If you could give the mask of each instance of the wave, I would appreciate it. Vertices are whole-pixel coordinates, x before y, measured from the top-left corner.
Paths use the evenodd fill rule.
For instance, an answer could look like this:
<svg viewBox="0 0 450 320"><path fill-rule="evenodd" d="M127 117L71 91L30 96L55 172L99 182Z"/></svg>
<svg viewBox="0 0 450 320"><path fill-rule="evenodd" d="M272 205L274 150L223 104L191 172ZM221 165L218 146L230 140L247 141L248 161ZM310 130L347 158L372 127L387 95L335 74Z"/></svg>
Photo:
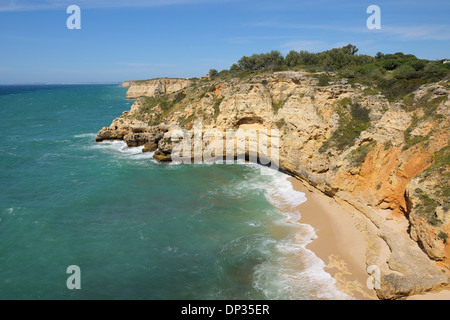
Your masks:
<svg viewBox="0 0 450 320"><path fill-rule="evenodd" d="M234 179L225 185L209 190L209 193L216 194L224 193L228 197L239 199L246 196L250 192L259 191L275 209L266 213L274 217L273 224L290 228L288 234L281 238L265 235L264 239L256 238L237 239L223 248L225 252L233 251L234 246L239 246L238 251L248 253L251 248L255 249L265 257L265 261L256 265L253 271L253 287L270 299L352 299L337 287L334 278L324 270L325 263L306 247L317 236L312 226L300 223L301 212L296 208L307 200L305 193L294 190L288 175L276 170L253 163L242 161L231 161L226 164L243 165L251 170L244 170L242 178ZM120 157L133 160L150 159L154 162L153 153L142 153L143 146L129 149L124 141L105 141L92 146L95 148L110 152ZM260 227L263 222L254 219L246 223L251 227ZM178 170L180 164L172 163L168 166L160 166L166 170ZM214 162L190 165L194 166L213 166ZM268 249L272 247L272 254ZM219 162L218 166L225 165Z"/></svg>
<svg viewBox="0 0 450 320"><path fill-rule="evenodd" d="M121 157L136 160L151 160L154 162L153 156L155 152L150 152L142 153L144 146L134 147L128 147L124 141L104 141L95 144L90 148L98 149L113 153Z"/></svg>
<svg viewBox="0 0 450 320"><path fill-rule="evenodd" d="M260 166L259 170L263 172L265 176L271 176L270 182L265 184L265 197L274 207L280 210L284 217L283 222L294 228L290 235L277 242L274 258L259 265L256 269L254 275L254 286L265 294L268 299L317 299L346 300L352 298L336 286L336 280L328 273L324 271L325 263L310 250L305 247L317 237L313 227L299 222L302 213L296 208L307 200L305 194L294 189L292 183L288 180L289 176L281 172Z"/></svg>
<svg viewBox="0 0 450 320"><path fill-rule="evenodd" d="M315 300L319 299L334 300L349 300L353 298L348 295L336 286L336 280L328 273L324 271L325 265L323 261L316 257L312 251L305 249L303 245L297 245L289 240L284 240L277 243L278 256L257 266L254 273L254 287L263 292L268 299L273 300L279 299L302 300Z"/></svg>
<svg viewBox="0 0 450 320"><path fill-rule="evenodd" d="M80 134L73 136L76 138L94 138L98 135L95 133L83 133L85 134Z"/></svg>

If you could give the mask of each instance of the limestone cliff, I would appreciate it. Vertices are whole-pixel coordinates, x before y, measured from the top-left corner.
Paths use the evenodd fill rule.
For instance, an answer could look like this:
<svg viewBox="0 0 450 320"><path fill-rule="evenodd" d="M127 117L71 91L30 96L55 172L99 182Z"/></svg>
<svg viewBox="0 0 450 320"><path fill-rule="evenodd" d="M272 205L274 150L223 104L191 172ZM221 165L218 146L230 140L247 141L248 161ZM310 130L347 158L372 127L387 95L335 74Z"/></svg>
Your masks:
<svg viewBox="0 0 450 320"><path fill-rule="evenodd" d="M226 129L251 128L273 135L279 129L279 167L286 172L308 183L324 193L352 206L367 216L376 226L382 242L374 241L367 258L367 265L379 265L382 272L382 287L376 291L380 298L392 299L448 286L450 267L450 242L447 238L450 231L449 190L450 85L448 80L423 86L397 102L390 102L375 88L370 88L338 78L324 85L318 82L320 74L290 71L253 74L240 77L230 77L191 79L161 79L123 83L129 87L127 98L137 98L130 111L126 111L109 126L99 131L97 141L112 139L125 140L129 146L146 145L145 151L156 151L154 157L161 162L171 161L171 153L179 142L171 139L174 130L180 127L186 129L192 137L194 121L202 120L203 131L213 128L226 136ZM215 141L210 140L201 147L206 148ZM389 247L389 255L381 253ZM404 232L397 232L398 228L403 228Z"/></svg>
<svg viewBox="0 0 450 320"><path fill-rule="evenodd" d="M161 78L159 79L144 80L134 81L127 81L122 84L123 87L129 87L126 95L127 99L135 99L142 96L158 96L170 94L179 90L183 89L191 83L191 80L187 79L179 79Z"/></svg>

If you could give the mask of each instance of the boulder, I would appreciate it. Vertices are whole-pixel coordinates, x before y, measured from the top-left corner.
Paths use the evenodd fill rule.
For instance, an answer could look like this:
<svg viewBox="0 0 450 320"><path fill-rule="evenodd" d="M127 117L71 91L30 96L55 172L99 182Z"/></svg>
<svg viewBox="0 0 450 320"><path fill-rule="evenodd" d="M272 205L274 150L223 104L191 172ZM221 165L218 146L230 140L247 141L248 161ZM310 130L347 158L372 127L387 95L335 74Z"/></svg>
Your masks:
<svg viewBox="0 0 450 320"><path fill-rule="evenodd" d="M158 143L159 140L163 137L162 133L156 132L158 133L130 133L124 136L123 139L127 144L128 147L135 147L144 145L149 143L154 144Z"/></svg>
<svg viewBox="0 0 450 320"><path fill-rule="evenodd" d="M154 153L153 158L156 160L161 163L167 163L172 161L171 156L170 154L167 154L161 151L162 150L158 150Z"/></svg>

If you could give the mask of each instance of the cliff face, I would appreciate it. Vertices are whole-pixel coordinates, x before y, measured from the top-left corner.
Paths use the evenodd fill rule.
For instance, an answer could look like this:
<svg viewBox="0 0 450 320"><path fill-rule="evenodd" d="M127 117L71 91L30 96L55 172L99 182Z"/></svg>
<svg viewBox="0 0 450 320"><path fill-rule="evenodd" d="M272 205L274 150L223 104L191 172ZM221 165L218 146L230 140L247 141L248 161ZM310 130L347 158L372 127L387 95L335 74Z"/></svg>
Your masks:
<svg viewBox="0 0 450 320"><path fill-rule="evenodd" d="M300 72L277 72L236 78L198 79L194 80L164 79L126 83L129 87L127 98L137 98L130 111L126 111L109 126L101 129L96 140L123 139L129 146L146 145L146 151L155 151L155 158L162 162L171 160L171 153L180 142L171 139L176 128L184 128L192 138L194 121L202 120L203 133L212 128L225 137L227 129L250 128L279 138L279 168L305 181L324 193L350 205L366 215L377 226L382 243L375 241L367 257L367 265L379 265L383 276L381 288L376 291L380 298L397 298L449 285L450 259L450 246L447 237L450 231L449 194L449 136L450 120L449 81L444 81L421 87L397 103L390 103L374 88L368 88L358 84L349 85L344 78L323 86L318 84L318 76ZM207 138L201 149L223 141ZM396 232L400 227L405 232Z"/></svg>
<svg viewBox="0 0 450 320"><path fill-rule="evenodd" d="M178 79L163 78L159 79L155 79L139 81L127 81L122 84L123 87L130 87L126 95L127 99L135 99L139 97L145 96L152 97L166 95L180 90L186 87L191 84L191 80L187 79Z"/></svg>

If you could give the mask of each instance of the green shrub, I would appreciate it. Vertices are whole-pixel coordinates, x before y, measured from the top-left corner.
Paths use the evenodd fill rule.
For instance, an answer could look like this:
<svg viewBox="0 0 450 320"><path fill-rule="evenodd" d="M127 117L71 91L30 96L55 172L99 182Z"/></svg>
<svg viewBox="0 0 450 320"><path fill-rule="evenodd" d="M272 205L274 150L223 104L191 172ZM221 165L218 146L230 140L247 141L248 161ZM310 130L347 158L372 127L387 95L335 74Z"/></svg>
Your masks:
<svg viewBox="0 0 450 320"><path fill-rule="evenodd" d="M445 232L441 231L440 231L437 236L439 236L437 237L445 241L445 243L448 238L448 236Z"/></svg>
<svg viewBox="0 0 450 320"><path fill-rule="evenodd" d="M210 69L209 72L209 77L213 79L214 78L216 78L219 74L219 72L215 69Z"/></svg>
<svg viewBox="0 0 450 320"><path fill-rule="evenodd" d="M414 113L410 126L405 130L404 135L404 145L402 151L406 150L415 145L426 140L428 140L428 136L413 135L411 134L414 129L415 129L422 119L423 118L420 118L415 114Z"/></svg>
<svg viewBox="0 0 450 320"><path fill-rule="evenodd" d="M192 114L186 117L181 119L181 122L179 118L179 121L181 127L186 127L187 124L191 122L191 121L195 119L196 115L197 114L193 113Z"/></svg>
<svg viewBox="0 0 450 320"><path fill-rule="evenodd" d="M403 100L403 102L407 108L413 106L413 105L415 101L415 95L412 93L409 94L404 96L402 100Z"/></svg>
<svg viewBox="0 0 450 320"><path fill-rule="evenodd" d="M421 216L427 218L427 222L432 225L435 226L439 225L443 222L439 219L438 219L435 213L436 208L439 206L439 203L425 194L419 194L417 198L421 201L420 202L416 207L417 213Z"/></svg>
<svg viewBox="0 0 450 320"><path fill-rule="evenodd" d="M350 160L350 165L354 167L358 167L362 165L365 160L367 156L367 155L376 144L376 140L369 143L361 146L360 146L351 152L349 156Z"/></svg>
<svg viewBox="0 0 450 320"><path fill-rule="evenodd" d="M337 102L339 106L344 107L345 107L352 104L353 102L351 98L347 97L342 99Z"/></svg>
<svg viewBox="0 0 450 320"><path fill-rule="evenodd" d="M175 95L174 103L178 103L182 101L184 98L185 100L186 94L182 92L178 92L180 93L177 93L176 97Z"/></svg>
<svg viewBox="0 0 450 320"><path fill-rule="evenodd" d="M443 222L439 219L438 219L434 214L430 216L427 221L429 224L436 227L436 226L440 226Z"/></svg>
<svg viewBox="0 0 450 320"><path fill-rule="evenodd" d="M426 61L424 60L415 59L417 60L412 60L407 62L407 64L413 68L414 68L415 71L421 71L425 68L426 64Z"/></svg>
<svg viewBox="0 0 450 320"><path fill-rule="evenodd" d="M390 149L391 148L393 144L392 145L392 141L387 141L384 145L384 150L386 150L386 151Z"/></svg>
<svg viewBox="0 0 450 320"><path fill-rule="evenodd" d="M213 107L215 111L215 117L216 119L220 112L220 105L224 98L225 97L222 97L215 99Z"/></svg>
<svg viewBox="0 0 450 320"><path fill-rule="evenodd" d="M386 60L381 60L379 63L380 66L387 70L393 70L400 66L400 62L396 59L384 59Z"/></svg>
<svg viewBox="0 0 450 320"><path fill-rule="evenodd" d="M426 81L419 79L405 79L399 78L401 79L394 78L388 79L390 78L379 78L375 80L375 81L382 94L391 102L397 101L398 100L418 89L420 86L426 83Z"/></svg>
<svg viewBox="0 0 450 320"><path fill-rule="evenodd" d="M392 74L398 79L403 78L411 79L418 76L415 69L409 65L407 65L405 64L395 69Z"/></svg>
<svg viewBox="0 0 450 320"><path fill-rule="evenodd" d="M354 144L355 139L360 136L360 134L370 126L369 110L355 103L351 105L351 111L349 112L346 108L342 106L342 100L340 101L337 112L340 118L338 127L332 134L328 140L323 143L318 152L325 152L329 148L335 148L342 150Z"/></svg>
<svg viewBox="0 0 450 320"><path fill-rule="evenodd" d="M281 119L275 123L278 129L280 129L280 130L286 127L287 123L286 123L284 118Z"/></svg>
<svg viewBox="0 0 450 320"><path fill-rule="evenodd" d="M370 121L369 114L369 110L363 107L356 103L355 103L351 105L351 114L354 119L363 121L364 122L368 122Z"/></svg>
<svg viewBox="0 0 450 320"><path fill-rule="evenodd" d="M436 111L441 103L447 100L447 95L440 96L436 98L431 99L432 95L431 93L427 93L418 99L414 99L414 95L410 94L404 97L403 100L407 111L414 111L420 109L424 112L424 118L432 117L432 118L436 117Z"/></svg>
<svg viewBox="0 0 450 320"><path fill-rule="evenodd" d="M339 75L343 78L351 79L355 78L356 74L356 71L353 69L344 69L339 72Z"/></svg>
<svg viewBox="0 0 450 320"><path fill-rule="evenodd" d="M448 69L445 65L441 64L439 65L431 63L428 63L424 69L424 78L432 80L437 81L441 80L447 73L448 75Z"/></svg>
<svg viewBox="0 0 450 320"><path fill-rule="evenodd" d="M318 79L319 80L317 85L320 86L326 86L328 85L330 80L329 76L328 76L324 74L321 74L317 77Z"/></svg>
<svg viewBox="0 0 450 320"><path fill-rule="evenodd" d="M281 100L276 102L274 101L272 101L272 108L275 114L277 114L280 108L282 108L284 104L284 101Z"/></svg>
<svg viewBox="0 0 450 320"><path fill-rule="evenodd" d="M440 61L432 61L420 59L413 55L400 52L393 54L384 54L379 51L375 57L355 54L359 51L353 44L317 53L312 53L303 50L298 52L291 50L284 58L279 51L274 51L243 57L229 69L233 73L244 71L256 71L263 72L269 70L302 70L312 73L320 71L335 71L341 77L370 86L376 84L389 101L396 101L426 83L441 80L450 73L450 64L444 64ZM319 77L319 85L324 86L328 84L329 79Z"/></svg>
<svg viewBox="0 0 450 320"><path fill-rule="evenodd" d="M379 91L373 88L366 88L366 90L365 88L363 92L364 94L365 95L376 95L380 92Z"/></svg>

